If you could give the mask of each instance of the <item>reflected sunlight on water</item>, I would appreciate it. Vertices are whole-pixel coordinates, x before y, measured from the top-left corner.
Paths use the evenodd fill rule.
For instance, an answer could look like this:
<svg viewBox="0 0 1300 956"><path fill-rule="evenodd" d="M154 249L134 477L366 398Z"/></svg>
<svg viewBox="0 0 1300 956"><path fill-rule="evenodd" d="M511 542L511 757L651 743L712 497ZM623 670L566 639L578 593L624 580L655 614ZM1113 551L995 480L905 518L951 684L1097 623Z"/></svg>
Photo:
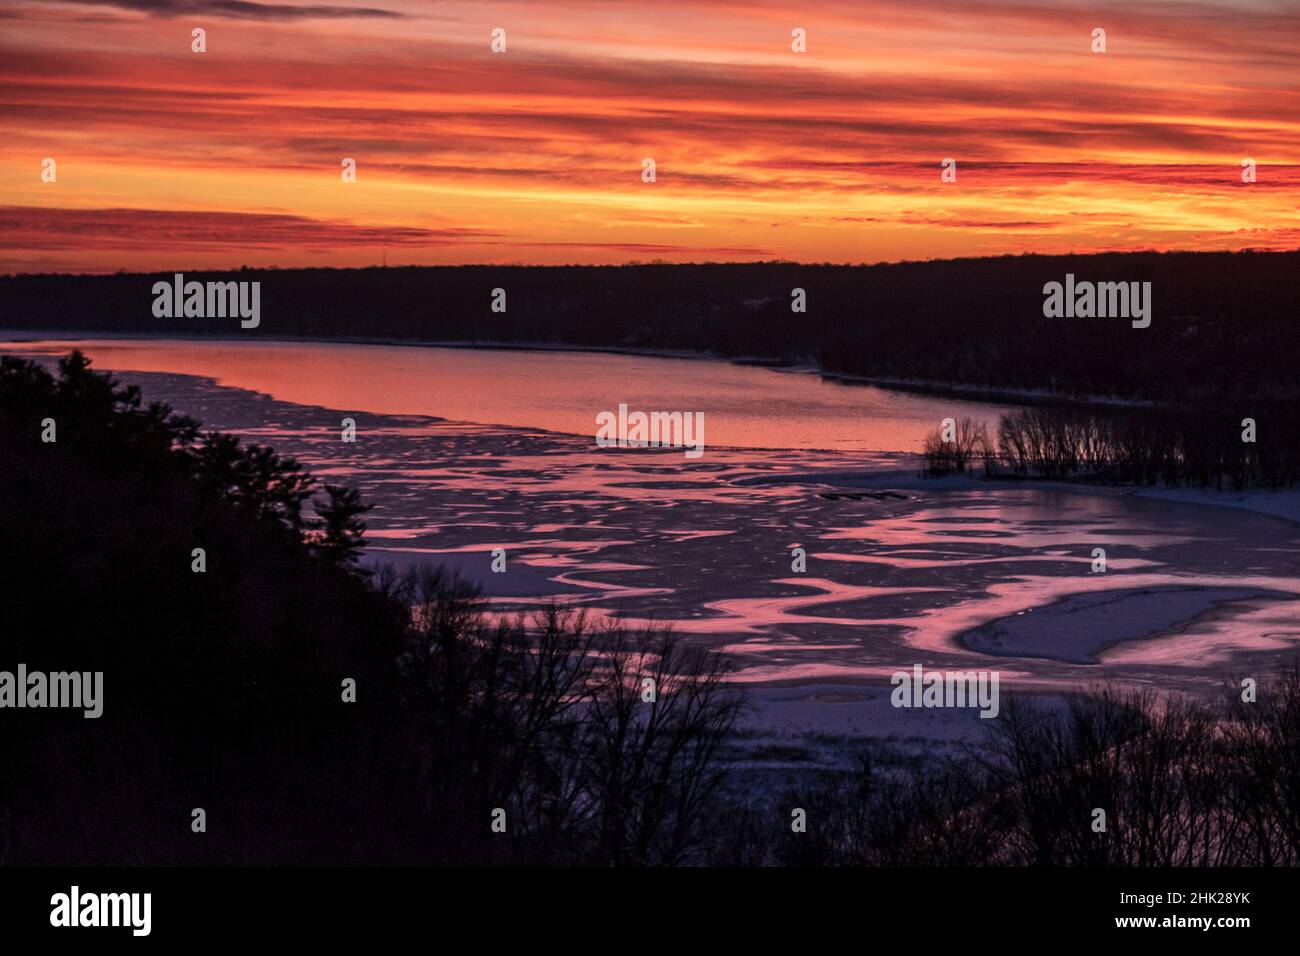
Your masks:
<svg viewBox="0 0 1300 956"><path fill-rule="evenodd" d="M625 402L631 409L704 412L706 447L918 451L922 436L946 417L970 417L994 427L1007 407L826 381L811 373L778 371L717 361L596 353L273 342L251 338L247 341L71 340L0 343L2 350L62 354L74 346L83 349L97 366L116 370L159 371L213 377L221 384L267 393L284 401L383 414L417 414L459 421L596 436L595 415Z"/></svg>

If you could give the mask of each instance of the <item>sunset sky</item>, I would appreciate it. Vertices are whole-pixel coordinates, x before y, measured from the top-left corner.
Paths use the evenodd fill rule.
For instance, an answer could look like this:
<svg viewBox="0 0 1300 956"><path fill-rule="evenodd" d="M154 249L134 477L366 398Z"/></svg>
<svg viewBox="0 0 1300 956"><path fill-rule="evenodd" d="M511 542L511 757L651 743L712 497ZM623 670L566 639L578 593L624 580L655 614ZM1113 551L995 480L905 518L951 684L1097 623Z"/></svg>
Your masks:
<svg viewBox="0 0 1300 956"><path fill-rule="evenodd" d="M460 263L587 263L780 259L855 262L1032 252L1300 247L1300 3L1295 0L991 0L725 0L300 3L232 0L6 0L0 14L0 271L180 270L203 267ZM207 53L190 52L193 28L207 30ZM341 182L342 158L357 159L357 182ZM1241 183L1242 159L1258 162L1258 182ZM957 182L939 179L944 157L957 159ZM1090 51L1095 27L1107 30L1107 53ZM489 50L495 27L506 29L507 52ZM807 53L791 52L794 28L806 30ZM644 157L656 160L656 183L640 180ZM40 178L45 157L57 161L57 182Z"/></svg>

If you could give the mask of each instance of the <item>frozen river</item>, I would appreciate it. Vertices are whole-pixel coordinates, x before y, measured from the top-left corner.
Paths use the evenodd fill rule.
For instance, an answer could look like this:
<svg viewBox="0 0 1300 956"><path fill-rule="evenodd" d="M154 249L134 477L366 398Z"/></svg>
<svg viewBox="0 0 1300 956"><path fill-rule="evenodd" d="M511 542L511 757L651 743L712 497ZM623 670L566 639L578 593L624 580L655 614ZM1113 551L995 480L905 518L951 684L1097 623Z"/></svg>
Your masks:
<svg viewBox="0 0 1300 956"><path fill-rule="evenodd" d="M711 362L592 354L337 346L115 342L86 347L94 362L205 423L296 456L320 475L358 485L371 503L368 561L443 561L481 582L500 611L528 608L549 595L624 622L671 624L682 636L728 650L734 661L733 679L752 689L761 711L794 727L869 734L964 733L972 714L927 714L929 731L904 724L922 715L893 712L887 702L889 674L920 664L927 669L998 670L1004 689L1056 694L1111 678L1160 690L1210 694L1247 676L1263 676L1300 645L1300 542L1293 522L1243 509L1155 499L1120 489L921 478L911 448L937 418L997 410L940 399L828 385L813 377ZM592 428L565 427L581 383L587 397L705 411L713 444L699 460L671 450L595 448ZM773 423L758 449L744 445L759 419ZM481 411L468 406L473 389L500 391ZM780 411L798 388L826 397ZM738 397L712 405L708 396L753 390L748 410ZM493 548L506 549L507 573L490 573ZM442 378L422 388L417 372L429 362ZM356 420L357 442L341 441L342 418ZM564 401L544 410L547 379ZM806 571L792 569L794 548L806 552ZM1106 573L1092 570L1097 548L1106 553ZM844 416L843 434L828 431L836 413ZM26 345L24 351L52 353L54 346ZM467 383L487 373L492 385Z"/></svg>

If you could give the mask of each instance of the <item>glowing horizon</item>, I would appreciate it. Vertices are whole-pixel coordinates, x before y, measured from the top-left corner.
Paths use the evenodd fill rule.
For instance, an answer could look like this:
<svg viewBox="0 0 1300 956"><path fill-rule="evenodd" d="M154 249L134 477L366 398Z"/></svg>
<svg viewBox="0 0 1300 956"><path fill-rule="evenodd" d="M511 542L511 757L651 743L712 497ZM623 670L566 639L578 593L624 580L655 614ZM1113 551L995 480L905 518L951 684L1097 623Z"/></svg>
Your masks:
<svg viewBox="0 0 1300 956"><path fill-rule="evenodd" d="M1279 0L1101 3L1072 0L859 0L802 6L750 0L673 0L656 4L476 2L437 4L382 0L356 5L194 0L18 0L0 18L3 140L0 144L0 271L198 270L206 268L498 263L539 264L772 260L866 262L1039 252L1300 248L1300 55L1300 9ZM957 182L940 182L940 161L957 160ZM1093 28L1107 30L1107 53L1090 51ZM207 53L190 52L194 27L206 29ZM489 50L494 27L507 30L507 52ZM357 160L356 183L339 178L344 156ZM654 157L657 182L641 182L642 158ZM807 53L790 51L795 27L807 32ZM45 156L57 162L57 182L40 180ZM1257 162L1258 182L1240 181L1245 158Z"/></svg>

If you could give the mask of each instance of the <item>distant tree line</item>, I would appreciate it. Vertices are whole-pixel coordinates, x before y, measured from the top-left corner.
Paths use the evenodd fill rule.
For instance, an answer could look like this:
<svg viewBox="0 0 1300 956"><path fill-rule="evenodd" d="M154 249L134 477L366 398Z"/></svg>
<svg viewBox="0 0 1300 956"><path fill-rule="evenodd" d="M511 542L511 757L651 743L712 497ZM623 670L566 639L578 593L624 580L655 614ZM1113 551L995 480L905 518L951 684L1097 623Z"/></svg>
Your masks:
<svg viewBox="0 0 1300 956"><path fill-rule="evenodd" d="M1235 405L1199 403L1176 406L1097 411L1070 407L1032 407L1001 416L995 437L983 425L968 418L931 430L924 442L925 469L931 476L972 470L978 463L986 476L1036 476L1051 479L1086 479L1124 483L1240 490L1250 487L1294 487L1300 472L1300 407L1293 403L1260 401Z"/></svg>
<svg viewBox="0 0 1300 956"><path fill-rule="evenodd" d="M1018 256L862 266L803 265L790 263L536 267L498 266L251 270L234 273L184 273L187 280L260 280L262 326L246 333L230 318L156 318L152 313L152 283L172 280L172 273L93 276L41 275L0 277L0 328L27 330L384 338L406 340L687 350L773 362L815 361L826 373L1002 389L1032 389L1067 397L1106 395L1163 400L1297 397L1294 363L1300 340L1293 313L1300 296L1300 253L1134 253L1079 256ZM1062 281L1068 272L1086 281L1152 282L1152 325L1134 330L1126 319L1050 319L1043 316L1044 284ZM795 288L806 293L806 312L792 312ZM497 287L505 291L505 312L491 311Z"/></svg>

